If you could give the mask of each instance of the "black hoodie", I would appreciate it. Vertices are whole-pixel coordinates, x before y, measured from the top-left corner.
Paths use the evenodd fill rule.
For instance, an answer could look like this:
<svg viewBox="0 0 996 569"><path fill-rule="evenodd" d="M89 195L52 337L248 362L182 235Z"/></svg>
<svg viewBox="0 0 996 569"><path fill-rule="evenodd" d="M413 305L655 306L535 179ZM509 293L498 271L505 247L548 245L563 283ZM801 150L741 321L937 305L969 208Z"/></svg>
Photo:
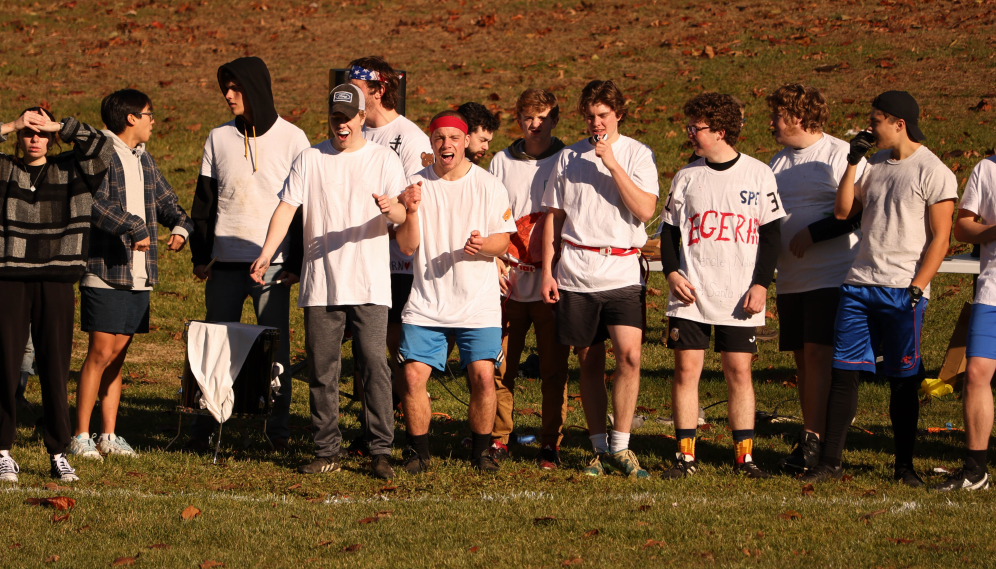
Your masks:
<svg viewBox="0 0 996 569"><path fill-rule="evenodd" d="M279 116L274 106L270 75L266 64L259 57L243 57L218 67L219 88L225 93L222 79L224 72L231 73L242 87L250 109L252 124L248 125L240 116L235 118L235 126L247 139L264 135L275 123ZM217 215L218 184L216 179L201 175L198 179L190 215L195 231L189 236L193 266L207 265L211 260ZM288 231L290 250L283 268L289 272L299 276L303 259L303 216L299 208Z"/></svg>

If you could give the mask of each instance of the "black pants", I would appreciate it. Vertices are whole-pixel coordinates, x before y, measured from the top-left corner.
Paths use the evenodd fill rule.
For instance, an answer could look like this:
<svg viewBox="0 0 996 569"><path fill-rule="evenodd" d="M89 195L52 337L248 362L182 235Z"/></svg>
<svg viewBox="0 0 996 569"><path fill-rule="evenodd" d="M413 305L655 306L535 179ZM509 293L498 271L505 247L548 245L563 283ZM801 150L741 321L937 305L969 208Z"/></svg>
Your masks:
<svg viewBox="0 0 996 569"><path fill-rule="evenodd" d="M833 467L840 466L847 433L856 414L858 400L859 370L844 370L833 368L821 459L821 463ZM890 417L893 427L895 450L896 467L911 467L917 433L919 408L918 391L922 379L921 375L901 378L890 377Z"/></svg>
<svg viewBox="0 0 996 569"><path fill-rule="evenodd" d="M0 298L3 302L3 313L0 317L0 369L2 373L2 388L0 392L0 450L11 450L16 432L16 407L15 396L20 380L20 369L30 328L36 352L36 364L41 386L44 417L44 442L49 454L65 453L70 441L71 429L67 393L74 321L75 301L72 283L65 283L30 281L25 282L0 280Z"/></svg>

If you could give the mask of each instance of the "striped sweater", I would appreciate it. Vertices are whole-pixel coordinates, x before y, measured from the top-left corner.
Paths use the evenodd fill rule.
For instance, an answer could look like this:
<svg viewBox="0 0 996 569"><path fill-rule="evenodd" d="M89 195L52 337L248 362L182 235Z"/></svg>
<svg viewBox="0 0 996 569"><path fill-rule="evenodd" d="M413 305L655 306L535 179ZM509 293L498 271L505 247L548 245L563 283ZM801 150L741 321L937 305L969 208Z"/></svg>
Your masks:
<svg viewBox="0 0 996 569"><path fill-rule="evenodd" d="M70 118L63 119L59 136L63 142L74 144L72 150L48 158L47 165L40 173L41 179L34 181L35 192L31 190L33 180L23 163L11 156L0 154L0 225L0 280L77 282L85 272L91 223L92 193L97 190L105 176L114 152L113 147L99 130Z"/></svg>

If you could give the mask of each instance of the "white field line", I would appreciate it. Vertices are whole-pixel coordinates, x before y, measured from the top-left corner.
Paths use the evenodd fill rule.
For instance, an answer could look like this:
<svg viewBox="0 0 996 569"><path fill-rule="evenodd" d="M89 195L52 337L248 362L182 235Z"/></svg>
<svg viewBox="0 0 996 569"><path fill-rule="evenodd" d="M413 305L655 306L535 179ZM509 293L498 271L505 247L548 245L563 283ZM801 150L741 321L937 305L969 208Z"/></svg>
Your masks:
<svg viewBox="0 0 996 569"><path fill-rule="evenodd" d="M883 495L875 498L829 497L782 497L781 506L787 508L807 508L814 505L831 506L848 506L866 510L887 509L894 514L911 514L926 507L960 509L970 507L975 511L982 509L996 510L996 504L956 503L946 498L928 503L894 500ZM244 495L227 492L171 492L167 494L157 494L133 489L72 489L63 493L70 496L121 497L153 500L183 497L222 501L290 504L296 501L292 495L265 494L261 496ZM540 501L556 499L556 494L526 490L507 493L482 493L478 498L453 498L443 495L428 495L411 498L392 498L382 495L359 499L335 496L328 497L321 503L329 506L394 502L469 502L478 501L491 502ZM608 500L645 504L649 503L676 508L717 507L741 508L745 497L689 497L678 492L671 494L648 492L607 495ZM51 494L42 488L9 486L0 490L0 494Z"/></svg>

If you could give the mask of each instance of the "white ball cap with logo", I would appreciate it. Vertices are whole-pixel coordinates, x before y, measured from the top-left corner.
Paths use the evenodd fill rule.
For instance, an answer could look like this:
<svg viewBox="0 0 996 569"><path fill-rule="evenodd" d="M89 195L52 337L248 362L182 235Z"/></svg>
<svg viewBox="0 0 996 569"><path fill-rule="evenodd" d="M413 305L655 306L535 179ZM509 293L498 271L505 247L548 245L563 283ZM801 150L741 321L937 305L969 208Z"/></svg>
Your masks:
<svg viewBox="0 0 996 569"><path fill-rule="evenodd" d="M365 99L363 94L357 86L352 84L343 84L336 87L330 92L329 99L329 115L336 113L341 113L351 119L360 111L365 111Z"/></svg>

